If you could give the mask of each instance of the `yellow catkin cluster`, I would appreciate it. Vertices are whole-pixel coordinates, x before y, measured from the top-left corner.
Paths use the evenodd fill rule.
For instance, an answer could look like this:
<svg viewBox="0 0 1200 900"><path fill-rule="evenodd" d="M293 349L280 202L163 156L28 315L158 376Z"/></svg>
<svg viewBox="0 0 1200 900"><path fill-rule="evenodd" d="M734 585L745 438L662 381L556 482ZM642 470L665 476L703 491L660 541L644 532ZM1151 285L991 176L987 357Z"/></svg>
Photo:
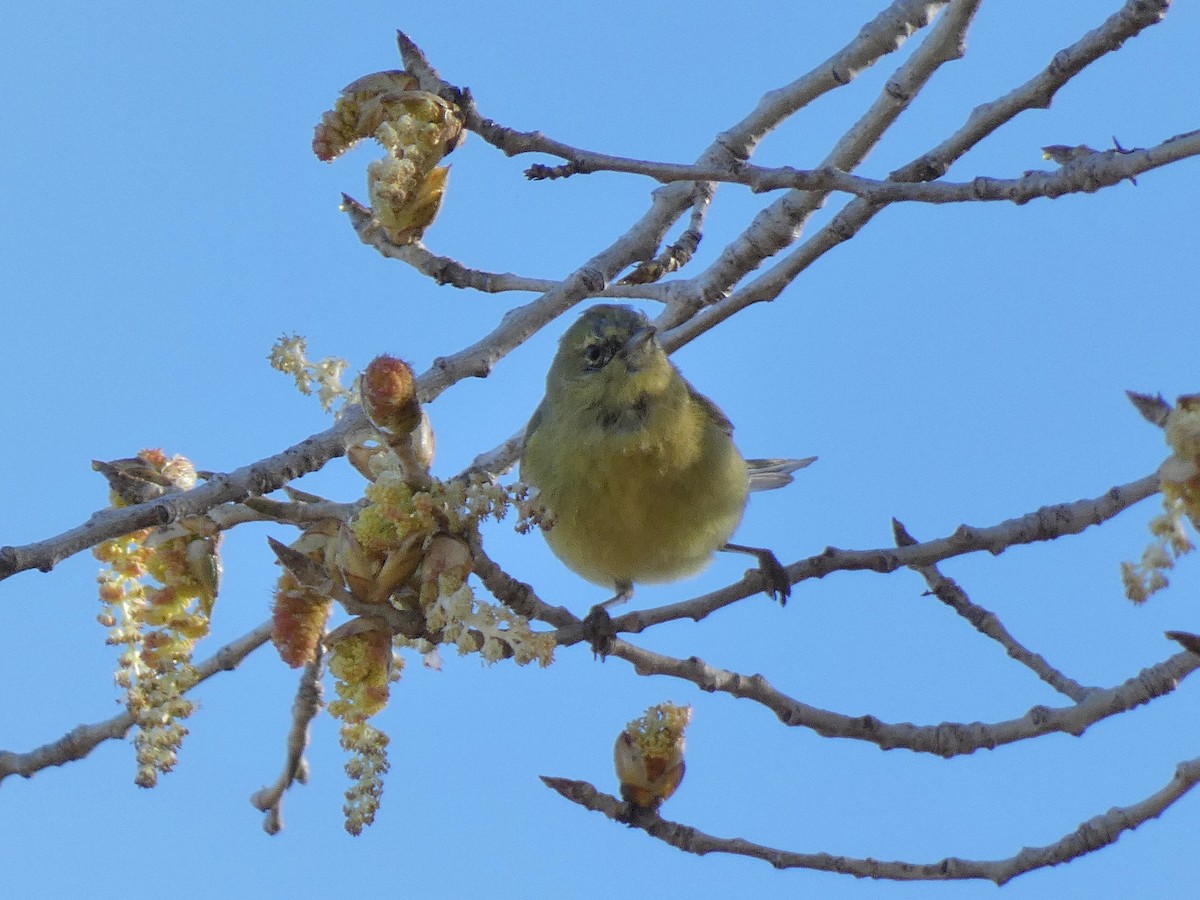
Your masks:
<svg viewBox="0 0 1200 900"><path fill-rule="evenodd" d="M373 74L357 80L343 89L333 109L324 113L314 131L313 146L314 154L323 161L332 161L361 140L372 136L377 128L393 113L387 102L386 97L419 90L418 79L402 70L390 70Z"/></svg>
<svg viewBox="0 0 1200 900"><path fill-rule="evenodd" d="M464 135L461 109L436 95L419 89L417 80L406 72L394 70L365 75L344 89L333 110L325 113L314 134L313 151L322 160L331 161L361 139L375 138L387 152L384 158L368 164L368 188L374 216L394 244L416 242L438 214L449 170L436 165L460 144Z"/></svg>
<svg viewBox="0 0 1200 900"><path fill-rule="evenodd" d="M329 704L330 713L345 721L364 720L378 713L386 706L389 693L390 671L392 658L391 635L384 627L370 627L358 633L348 634L332 643L328 668L335 679L338 698Z"/></svg>
<svg viewBox="0 0 1200 900"><path fill-rule="evenodd" d="M371 362L361 379L363 407L375 432L347 450L350 463L368 480L364 495L347 520L331 518L314 522L290 545L271 544L284 570L275 591L273 640L284 661L297 668L327 655L337 695L326 709L341 722L341 743L350 755L346 767L353 783L346 793L346 828L355 835L374 820L387 770L387 735L367 721L387 706L391 682L398 679L405 649L423 653L427 665L438 665L438 646L455 646L460 654L477 653L488 663L510 658L523 665L536 661L544 666L552 661L555 642L550 633L536 634L525 619L504 607L478 600L468 580L474 568L473 546L482 520L502 518L513 503L514 493L483 473L444 483L429 476L433 439L428 419L418 402L410 366L397 358L382 355ZM324 377L340 385L341 366L317 367L307 359L303 338L284 338L271 350L272 365L294 376L300 389L308 391ZM325 635L327 620L337 602L361 614Z"/></svg>
<svg viewBox="0 0 1200 900"><path fill-rule="evenodd" d="M319 592L301 584L291 572L285 570L278 580L272 612L273 620L272 639L283 661L293 668L299 668L316 659L327 621L332 610L332 600Z"/></svg>
<svg viewBox="0 0 1200 900"><path fill-rule="evenodd" d="M283 658L295 667L315 660L334 597L349 595L362 604L385 604L403 612L420 614L419 637L393 635L385 614L357 616L325 637L337 697L327 710L342 722L341 743L350 755L345 768L353 781L346 793L346 828L355 835L372 822L379 805L387 767L387 735L367 721L387 706L391 681L398 677L398 652L410 648L425 655L427 664L435 664L438 645L454 645L461 654L476 653L489 664L509 657L522 665L535 661L547 666L552 660L555 643L550 633L535 634L526 621L506 608L479 601L468 582L474 562L467 538L486 516L502 516L512 500L508 491L482 475L463 483L430 482L428 489L418 491L405 481L400 470L380 464L361 505L349 523L326 521L311 527L285 551L276 550L286 570L276 591L274 640Z"/></svg>
<svg viewBox="0 0 1200 900"><path fill-rule="evenodd" d="M527 621L507 608L479 600L466 582L454 573L441 575L433 585L436 589L426 608L427 621L431 629L440 633L441 643L455 645L460 655L478 653L486 663L491 664L511 658L520 666L535 662L543 667L551 665L556 644L550 632L533 632Z"/></svg>
<svg viewBox="0 0 1200 900"><path fill-rule="evenodd" d="M345 827L351 834L359 834L363 827L373 822L383 790L383 778L389 767L386 752L388 737L366 721L385 707L388 699L392 662L391 633L380 624L350 633L331 642L329 668L335 680L337 699L329 704L328 711L342 722L340 743L350 755L345 768L353 783L345 794Z"/></svg>
<svg viewBox="0 0 1200 900"><path fill-rule="evenodd" d="M1185 518L1190 520L1194 528L1200 528L1200 395L1186 395L1178 398L1176 406L1167 413L1163 426L1166 440L1173 452L1159 469L1164 510L1150 521L1149 526L1153 539L1137 563L1125 562L1121 563L1121 573L1127 596L1136 603L1144 602L1151 595L1169 585L1167 571L1173 568L1177 559L1193 550L1194 545L1187 531Z"/></svg>
<svg viewBox="0 0 1200 900"><path fill-rule="evenodd" d="M134 739L138 765L136 783L144 787L155 786L159 774L171 771L177 760L177 752L187 731L181 722L191 714L194 705L183 695L197 682L191 660L196 642L209 632L209 615L215 595L210 585L192 575L187 548L193 538L177 537L154 544L152 531L146 530L98 545L94 553L108 567L99 575L100 598L105 607L97 619L109 629L108 643L122 648L114 680L126 693L126 706L135 715L137 728ZM160 585L147 581L153 577Z"/></svg>
<svg viewBox="0 0 1200 900"><path fill-rule="evenodd" d="M416 492L405 481L401 473L393 470L381 473L374 483L367 485L365 496L368 502L356 515L351 525L355 537L364 551L371 553L383 553L400 546L409 535L416 533L432 533L440 526L435 514L436 502L429 491Z"/></svg>
<svg viewBox="0 0 1200 900"><path fill-rule="evenodd" d="M108 643L121 649L114 681L126 692L126 705L137 721L134 739L138 765L136 783L147 788L156 785L159 774L171 771L177 760L177 753L187 730L182 724L194 707L184 695L197 681L191 661L196 643L207 635L221 577L220 533L207 517L185 518L169 528L142 530L98 545L92 552L107 567L98 575L100 600L105 606L97 618L108 630ZM134 457L92 464L110 483L112 504L120 506L147 501L195 486L197 477L194 465L184 456L167 457L161 449L146 449Z"/></svg>
<svg viewBox="0 0 1200 900"><path fill-rule="evenodd" d="M346 800L343 809L345 816L345 828L350 834L359 835L365 826L372 824L379 807L383 789L383 777L389 768L386 751L389 741L388 735L366 722L355 721L343 724L340 735L341 746L351 755L344 768L354 782L344 795Z"/></svg>
<svg viewBox="0 0 1200 900"><path fill-rule="evenodd" d="M1187 395L1178 398L1176 407L1168 416L1164 426L1165 437L1173 452L1160 471L1164 496L1164 500L1179 505L1181 513L1188 516L1194 527L1200 528L1200 395Z"/></svg>

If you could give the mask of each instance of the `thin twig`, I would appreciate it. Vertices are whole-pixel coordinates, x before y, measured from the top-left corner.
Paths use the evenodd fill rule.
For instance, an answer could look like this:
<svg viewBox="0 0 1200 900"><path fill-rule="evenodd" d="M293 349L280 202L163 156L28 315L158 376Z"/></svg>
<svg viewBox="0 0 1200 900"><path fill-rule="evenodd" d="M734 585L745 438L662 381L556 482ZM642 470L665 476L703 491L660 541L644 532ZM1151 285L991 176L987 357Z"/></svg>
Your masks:
<svg viewBox="0 0 1200 900"><path fill-rule="evenodd" d="M26 778L41 770L51 766L60 766L85 757L98 745L107 740L123 738L135 723L135 716L127 711L102 722L80 725L57 740L27 752L0 751L0 782L9 775L18 774ZM195 667L197 679L193 687L220 672L234 670L245 657L270 639L274 623L267 621L236 640L229 643Z"/></svg>
<svg viewBox="0 0 1200 900"><path fill-rule="evenodd" d="M404 262L431 278L435 283L487 293L526 292L544 294L556 285L558 281L507 273L494 273L471 268L452 258L434 254L420 243L398 244L391 241L385 230L374 218L371 209L343 193L343 208L360 239L363 243L376 249L382 256ZM662 300L665 293L663 289L652 285L619 285L609 286L591 296L609 298Z"/></svg>
<svg viewBox="0 0 1200 900"><path fill-rule="evenodd" d="M806 74L786 86L768 92L748 115L723 133L697 158L698 165L734 169L750 157L760 141L784 120L820 96L846 84L884 56L899 49L913 33L927 25L933 15L947 3L934 0L897 0L862 28L853 40ZM467 127L510 156L528 152L551 152L569 159L570 146L554 142L537 132L519 132L499 125L481 115L469 93L443 81L416 45L401 32L397 39L406 70L418 79L421 89L433 92L460 106ZM701 210L700 219L707 204L697 207L697 194L690 183L677 183L655 191L651 209L607 253L614 254L620 245L634 253L617 271L632 263L653 258L668 229L688 207ZM571 306L551 291L542 301L550 314L529 315L542 326ZM592 296L609 286L610 274L594 287ZM592 259L584 268L605 273ZM576 301L587 293L567 292Z"/></svg>
<svg viewBox="0 0 1200 900"><path fill-rule="evenodd" d="M323 706L323 693L321 683L323 671L323 657L319 655L306 666L301 675L292 711L292 723L288 735L284 769L275 784L262 788L251 796L251 803L258 809L266 813L263 824L264 830L270 834L277 834L283 828L282 807L283 796L294 782L308 783L308 767L304 755L308 745L312 721Z"/></svg>
<svg viewBox="0 0 1200 900"><path fill-rule="evenodd" d="M228 520L230 525L246 521L269 521L303 526L326 520L347 521L357 508L356 503L343 503L323 500L314 502L284 502L265 497L252 497L232 507L227 519L220 515L225 506L214 510L208 514L220 527L225 528Z"/></svg>
<svg viewBox="0 0 1200 900"><path fill-rule="evenodd" d="M664 183L698 180L743 185L757 193L784 190L850 193L872 204L911 202L934 204L1006 201L1021 205L1039 197L1051 199L1074 193L1090 193L1200 153L1200 131L1190 131L1170 137L1151 147L1098 150L1084 148L1063 165L1052 170L1027 172L1015 179L980 176L965 182L902 182L858 176L830 163L810 169L759 166L747 163L732 171L709 166L608 157L591 168L597 171L608 170L642 175Z"/></svg>
<svg viewBox="0 0 1200 900"><path fill-rule="evenodd" d="M699 162L717 164L723 159L731 163L748 159L759 142L783 121L821 96L849 83L883 57L900 49L911 35L925 26L950 0L896 0L862 28L850 42L795 81L767 93L747 116L727 130L702 154ZM421 89L436 93L462 108L467 128L509 156L533 152L547 153L574 162L574 147L551 139L539 132L522 132L501 126L480 114L468 93L443 81L416 45L401 32L398 41L405 69L419 80Z"/></svg>
<svg viewBox="0 0 1200 900"><path fill-rule="evenodd" d="M475 572L494 597L526 619L542 621L561 629L570 629L581 625L580 620L564 607L552 607L537 597L531 586L512 577L502 570L486 553L479 538L477 534L470 539Z"/></svg>
<svg viewBox="0 0 1200 900"><path fill-rule="evenodd" d="M1011 658L1024 665L1050 686L1076 702L1081 702L1089 693L1100 688L1083 686L1049 664L1044 657L1025 648L1004 626L996 614L970 600L966 592L952 579L944 575L936 565L910 567L925 579L931 593L965 619L981 633L1000 644ZM898 546L910 546L918 543L898 520L892 519Z"/></svg>

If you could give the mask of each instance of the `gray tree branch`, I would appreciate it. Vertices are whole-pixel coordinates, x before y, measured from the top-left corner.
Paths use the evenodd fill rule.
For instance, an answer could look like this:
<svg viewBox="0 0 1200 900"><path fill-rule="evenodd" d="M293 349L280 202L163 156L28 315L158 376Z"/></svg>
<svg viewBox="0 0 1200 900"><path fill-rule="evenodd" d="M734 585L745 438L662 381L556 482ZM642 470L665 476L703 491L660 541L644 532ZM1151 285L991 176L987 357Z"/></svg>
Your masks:
<svg viewBox="0 0 1200 900"><path fill-rule="evenodd" d="M1155 793L1127 807L1115 807L1087 821L1052 844L1039 847L1027 847L1007 859L977 860L949 857L933 863L915 863L850 857L825 853L802 853L769 847L739 838L720 838L682 824L662 819L657 813L643 810L632 816L627 804L583 781L543 776L542 781L566 799L644 832L685 852L701 855L721 853L760 859L779 869L800 868L854 875L858 877L898 881L990 880L1000 886L1028 871L1064 863L1115 842L1121 836L1162 813L1200 782L1200 758L1179 762L1170 781Z"/></svg>
<svg viewBox="0 0 1200 900"><path fill-rule="evenodd" d="M1001 97L977 107L957 131L929 151L892 173L888 180L898 182L931 181L942 176L956 160L998 128L1025 110L1047 107L1057 91L1090 64L1121 47L1129 39L1164 19L1170 0L1127 0L1121 9L1069 47L1058 52L1049 66L1020 86ZM851 238L885 207L857 197L840 210L831 222L752 281L728 294L731 284L715 265L689 282L679 283L680 301L699 309L708 298L723 297L680 327L680 341L687 342L750 305L775 299L810 265L835 246ZM772 207L779 217L787 218L781 200ZM744 262L754 264L742 270L743 275L762 261L746 257ZM785 230L785 224L776 223L776 231Z"/></svg>

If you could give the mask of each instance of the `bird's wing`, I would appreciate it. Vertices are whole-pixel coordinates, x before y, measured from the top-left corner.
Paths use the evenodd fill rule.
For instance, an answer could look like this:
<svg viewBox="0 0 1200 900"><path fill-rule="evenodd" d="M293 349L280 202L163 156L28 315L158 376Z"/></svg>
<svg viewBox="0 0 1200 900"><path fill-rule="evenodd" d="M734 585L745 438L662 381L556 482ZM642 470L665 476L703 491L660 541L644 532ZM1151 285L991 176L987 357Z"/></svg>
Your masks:
<svg viewBox="0 0 1200 900"><path fill-rule="evenodd" d="M733 434L733 424L720 408L711 400L697 391L690 383L685 380L691 398L701 406L707 415L729 435Z"/></svg>
<svg viewBox="0 0 1200 900"><path fill-rule="evenodd" d="M522 438L521 449L522 456L528 444L531 436L535 431L539 425L544 415L545 400L542 401L532 415L526 427Z"/></svg>

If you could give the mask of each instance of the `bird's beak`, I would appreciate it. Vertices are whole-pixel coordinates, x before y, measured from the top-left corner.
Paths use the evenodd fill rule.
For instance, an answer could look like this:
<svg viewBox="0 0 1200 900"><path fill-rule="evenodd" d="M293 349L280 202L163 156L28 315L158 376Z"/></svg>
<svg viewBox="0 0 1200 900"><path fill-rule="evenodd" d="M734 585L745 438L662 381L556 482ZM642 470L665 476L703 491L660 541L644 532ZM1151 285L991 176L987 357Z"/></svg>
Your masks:
<svg viewBox="0 0 1200 900"><path fill-rule="evenodd" d="M633 333L619 350L618 355L625 359L627 363L637 359L642 350L652 343L657 333L657 329L652 325L646 325Z"/></svg>

